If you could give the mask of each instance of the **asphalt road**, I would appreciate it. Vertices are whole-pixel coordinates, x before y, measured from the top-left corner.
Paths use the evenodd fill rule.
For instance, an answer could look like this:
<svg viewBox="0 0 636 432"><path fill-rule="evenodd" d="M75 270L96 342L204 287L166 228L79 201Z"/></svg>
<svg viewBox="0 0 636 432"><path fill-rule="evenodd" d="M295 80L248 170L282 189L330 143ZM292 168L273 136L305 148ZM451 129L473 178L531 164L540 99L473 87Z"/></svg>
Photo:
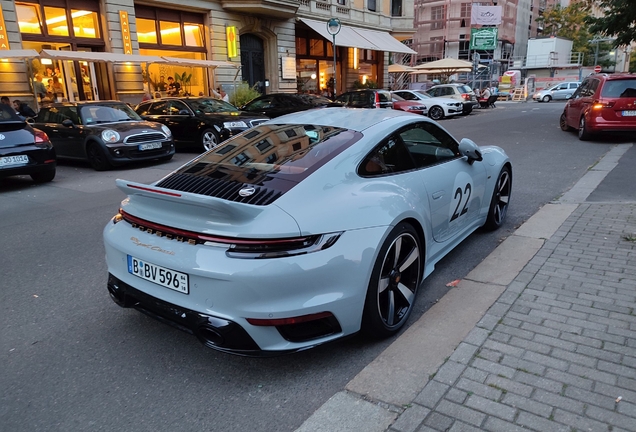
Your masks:
<svg viewBox="0 0 636 432"><path fill-rule="evenodd" d="M102 230L125 196L113 186L115 177L147 182L156 180L192 157L194 153L179 153L172 162L132 167L98 174L81 163L61 163L54 183L34 186L28 178L0 179L0 327L0 430L15 431L292 431L381 352L392 340L377 342L357 336L307 352L270 359L241 358L205 349L195 338L131 310L120 309L107 296ZM564 194L614 143L627 142L623 137L580 143L574 133L561 132L557 125L563 103L531 103L499 104L497 109L481 110L467 116L440 122L458 138L469 137L481 145L492 144L505 148L514 163L513 197L505 227L494 233L475 232L466 242L437 265L437 270L426 280L410 322L414 321L447 292L446 283L463 277L505 238L544 204Z"/></svg>

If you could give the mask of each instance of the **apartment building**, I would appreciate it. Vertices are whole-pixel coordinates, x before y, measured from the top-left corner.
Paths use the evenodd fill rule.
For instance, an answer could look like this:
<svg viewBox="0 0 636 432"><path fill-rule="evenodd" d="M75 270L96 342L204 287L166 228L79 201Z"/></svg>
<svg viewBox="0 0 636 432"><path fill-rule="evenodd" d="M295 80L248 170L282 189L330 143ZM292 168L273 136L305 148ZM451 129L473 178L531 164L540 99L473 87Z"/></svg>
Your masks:
<svg viewBox="0 0 636 432"><path fill-rule="evenodd" d="M183 93L211 95L214 88L223 87L231 91L235 84L244 81L264 92L324 91L335 81L337 94L351 88L355 82L373 81L381 87L386 84L389 56L415 52L399 41L412 38L414 0L183 0L179 2L158 0L0 0L0 94L39 103L44 96L35 94L36 83L42 82L57 100L94 100L117 99L132 103L138 103L144 94L162 90L169 76L180 82ZM327 21L337 17L341 24L336 39L336 61L334 66L333 36L327 31Z"/></svg>

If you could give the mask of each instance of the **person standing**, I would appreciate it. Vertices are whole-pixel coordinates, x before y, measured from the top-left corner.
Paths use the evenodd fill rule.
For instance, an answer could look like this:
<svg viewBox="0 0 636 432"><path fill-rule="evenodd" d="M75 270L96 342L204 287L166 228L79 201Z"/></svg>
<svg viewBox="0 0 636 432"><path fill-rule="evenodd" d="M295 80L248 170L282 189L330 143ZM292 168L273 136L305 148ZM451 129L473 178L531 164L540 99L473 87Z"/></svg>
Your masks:
<svg viewBox="0 0 636 432"><path fill-rule="evenodd" d="M35 75L34 86L34 92L36 96L40 101L45 98L46 98L47 94L47 90L45 85L42 82L42 77L39 73Z"/></svg>
<svg viewBox="0 0 636 432"><path fill-rule="evenodd" d="M172 76L168 76L168 81L167 92L168 96L178 96L180 92L181 88L180 83L176 82Z"/></svg>
<svg viewBox="0 0 636 432"><path fill-rule="evenodd" d="M220 89L220 93L221 99L222 100L226 102L229 102L229 97L227 93L222 89Z"/></svg>
<svg viewBox="0 0 636 432"><path fill-rule="evenodd" d="M156 90L161 92L165 92L167 89L167 83L165 82L165 78L164 76L160 76L160 80L159 81L156 85Z"/></svg>

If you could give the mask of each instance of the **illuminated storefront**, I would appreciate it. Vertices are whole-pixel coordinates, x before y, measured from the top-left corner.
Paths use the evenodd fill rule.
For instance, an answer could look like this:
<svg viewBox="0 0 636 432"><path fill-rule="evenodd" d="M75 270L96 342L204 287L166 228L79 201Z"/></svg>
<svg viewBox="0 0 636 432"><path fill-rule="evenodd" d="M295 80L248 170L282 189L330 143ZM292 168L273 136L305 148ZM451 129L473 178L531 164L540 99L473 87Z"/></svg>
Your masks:
<svg viewBox="0 0 636 432"><path fill-rule="evenodd" d="M16 2L15 5L18 24L22 39L22 46L26 49L42 50L79 51L87 52L104 51L105 46L100 25L99 2L95 0L39 0L39 2ZM99 94L108 98L111 94L107 80L101 79L106 73L104 66L88 61L54 60L47 58L37 58L30 61L30 79L38 101L53 100L96 100Z"/></svg>
<svg viewBox="0 0 636 432"><path fill-rule="evenodd" d="M180 84L180 95L209 95L208 68L193 66L195 60L205 62L207 54L204 15L188 12L137 5L135 9L137 34L139 45L139 53L143 55L168 57L173 60L165 63L151 63L143 67L144 90L152 95L157 91L166 96L168 78L171 77Z"/></svg>

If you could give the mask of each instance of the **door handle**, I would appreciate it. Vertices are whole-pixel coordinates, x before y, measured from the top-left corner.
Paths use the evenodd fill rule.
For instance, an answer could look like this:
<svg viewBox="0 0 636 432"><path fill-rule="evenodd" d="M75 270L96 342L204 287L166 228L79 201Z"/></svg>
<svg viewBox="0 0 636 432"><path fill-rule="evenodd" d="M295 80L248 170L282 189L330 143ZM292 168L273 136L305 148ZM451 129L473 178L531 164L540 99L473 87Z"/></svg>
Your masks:
<svg viewBox="0 0 636 432"><path fill-rule="evenodd" d="M439 199L440 198L444 195L444 191L437 191L432 194L432 198L435 200Z"/></svg>

